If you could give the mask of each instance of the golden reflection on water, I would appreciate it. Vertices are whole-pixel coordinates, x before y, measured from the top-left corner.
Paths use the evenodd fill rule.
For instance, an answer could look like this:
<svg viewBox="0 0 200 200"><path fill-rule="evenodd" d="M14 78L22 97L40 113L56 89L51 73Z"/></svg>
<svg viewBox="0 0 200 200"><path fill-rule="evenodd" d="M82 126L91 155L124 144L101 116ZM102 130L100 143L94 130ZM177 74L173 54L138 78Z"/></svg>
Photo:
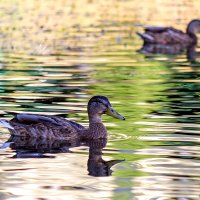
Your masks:
<svg viewBox="0 0 200 200"><path fill-rule="evenodd" d="M96 47L96 44L103 45L112 42L111 37L106 34L108 32L113 32L114 36L126 37L131 36L135 37L134 33L140 24L145 25L149 24L171 26L172 24L185 31L185 24L192 19L198 18L200 12L198 8L200 6L199 1L193 0L182 0L177 3L171 0L169 1L158 1L154 0L150 2L142 2L137 0L131 1L103 1L99 2L95 1L81 0L75 2L58 0L56 3L51 0L47 2L39 1L36 3L33 1L27 1L23 4L13 0L8 2L5 0L1 3L1 35L3 38L1 45L5 50L13 52L22 52L24 51L29 54L44 55L60 52L71 52L71 50L80 54L86 50L91 53L92 47ZM127 23L129 25L122 26Z"/></svg>
<svg viewBox="0 0 200 200"><path fill-rule="evenodd" d="M32 198L46 198L50 199L57 198L61 199L68 198L74 198L74 192L77 192L76 198L80 199L85 196L90 199L97 198L108 198L112 196L112 191L115 186L112 182L114 178L108 178L107 176L111 175L112 171L109 167L102 168L102 165L99 165L102 160L96 161L100 155L105 141L94 141L98 143L95 143L89 141L89 159L87 153L88 147L75 147L72 151L68 149L66 145L62 145L62 143L51 142L47 143L47 141L40 142L42 146L38 147L39 145L37 141L32 141L32 139L26 140L22 140L16 137L15 137L10 140L18 143L11 145L11 147L17 150L14 158L16 158L13 166L13 159L7 159L7 155L13 155L11 149L7 149L5 155L1 154L1 158L5 161L2 164L1 169L3 172L1 188L5 195L5 197L12 197L20 198L24 196ZM107 161L102 161L106 166L110 162L114 162L113 165L122 161L120 160L113 160L107 155ZM29 145L38 150L38 153L26 151L28 145ZM93 175L98 178L90 178L87 174ZM53 151L60 154L53 156ZM99 171L95 170L96 167L102 169ZM77 161L77 155L79 155L79 159ZM39 159L29 159L31 158L41 158ZM71 170L75 167L76 165L76 170ZM98 177L99 172L102 177ZM52 153L47 152L51 149ZM84 166L88 165L88 169ZM22 149L23 145L25 149ZM69 152L71 152L77 153L75 154ZM105 175L107 178L103 178ZM40 156L47 156L43 157Z"/></svg>

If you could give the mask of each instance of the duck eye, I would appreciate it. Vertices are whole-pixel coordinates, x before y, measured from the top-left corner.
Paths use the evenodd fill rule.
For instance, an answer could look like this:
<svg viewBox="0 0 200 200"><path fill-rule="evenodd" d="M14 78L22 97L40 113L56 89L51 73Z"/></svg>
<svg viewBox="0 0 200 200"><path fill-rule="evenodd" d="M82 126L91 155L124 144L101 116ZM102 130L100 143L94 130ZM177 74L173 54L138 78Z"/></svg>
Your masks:
<svg viewBox="0 0 200 200"><path fill-rule="evenodd" d="M103 110L102 108L102 114L106 114L107 110L105 107Z"/></svg>

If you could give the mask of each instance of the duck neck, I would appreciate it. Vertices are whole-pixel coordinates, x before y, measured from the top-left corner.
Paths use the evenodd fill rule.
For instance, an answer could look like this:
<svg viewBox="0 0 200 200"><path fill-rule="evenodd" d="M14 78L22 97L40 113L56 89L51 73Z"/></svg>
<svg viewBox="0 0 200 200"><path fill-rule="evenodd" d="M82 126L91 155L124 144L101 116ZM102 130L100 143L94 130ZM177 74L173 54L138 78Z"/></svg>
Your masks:
<svg viewBox="0 0 200 200"><path fill-rule="evenodd" d="M101 116L102 115L94 114L92 115L88 114L89 120L89 124L98 123L102 123Z"/></svg>
<svg viewBox="0 0 200 200"><path fill-rule="evenodd" d="M194 44L197 44L197 38L196 33L200 31L200 20L193 20L193 21L189 23L187 27L186 32L192 39Z"/></svg>
<svg viewBox="0 0 200 200"><path fill-rule="evenodd" d="M93 139L106 138L107 136L107 132L106 128L103 124L101 118L101 116L97 114L98 115L89 115L89 127L87 133L87 138Z"/></svg>
<svg viewBox="0 0 200 200"><path fill-rule="evenodd" d="M188 33L189 36L192 40L192 45L196 45L198 41L198 39L196 35L197 34L190 32L192 33Z"/></svg>

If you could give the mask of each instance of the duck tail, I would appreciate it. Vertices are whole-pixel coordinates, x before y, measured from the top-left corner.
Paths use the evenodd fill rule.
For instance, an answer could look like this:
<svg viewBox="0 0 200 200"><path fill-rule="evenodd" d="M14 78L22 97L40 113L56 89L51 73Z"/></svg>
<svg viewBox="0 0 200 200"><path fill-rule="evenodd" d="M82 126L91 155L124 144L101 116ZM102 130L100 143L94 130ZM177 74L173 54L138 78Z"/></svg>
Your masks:
<svg viewBox="0 0 200 200"><path fill-rule="evenodd" d="M150 35L149 34L136 32L138 36L139 35L145 42L152 43L154 42L154 38Z"/></svg>
<svg viewBox="0 0 200 200"><path fill-rule="evenodd" d="M10 125L8 121L3 119L0 119L0 124L4 127L10 129L14 129L14 127Z"/></svg>

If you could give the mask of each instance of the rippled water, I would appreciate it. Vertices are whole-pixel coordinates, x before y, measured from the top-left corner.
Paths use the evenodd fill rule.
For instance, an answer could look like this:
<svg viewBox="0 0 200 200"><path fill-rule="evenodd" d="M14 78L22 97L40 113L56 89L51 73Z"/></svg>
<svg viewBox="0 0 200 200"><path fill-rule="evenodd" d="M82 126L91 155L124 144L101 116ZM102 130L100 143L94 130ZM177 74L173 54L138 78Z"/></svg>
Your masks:
<svg viewBox="0 0 200 200"><path fill-rule="evenodd" d="M6 129L0 128L0 144L3 145L0 150L0 199L142 199L200 199L200 161L200 142L199 71L199 46L189 54L184 51L180 54L173 55L161 54L145 54L138 51L142 46L142 41L136 36L135 31L142 31L142 26L150 24L157 25L173 25L183 30L190 19L199 17L198 1L184 1L179 5L170 1L166 1L142 4L137 1L116 1L115 7L112 2L81 1L77 3L69 3L69 10L62 12L62 1L58 1L56 5L52 2L46 8L44 3L38 2L24 6L15 2L11 7L9 3L1 4L2 26L0 61L0 117L4 119L12 118L5 111L38 113L63 116L87 126L88 124L86 109L88 99L95 95L103 95L108 96L111 102L118 111L126 117L127 121L119 121L108 116L102 117L109 134L108 141L89 141L85 143L27 140L16 138L12 139ZM43 13L45 8L51 11L51 15ZM69 24L65 21L65 16L70 16ZM81 10L81 3L85 4L85 8ZM53 19L57 20L55 24L51 24Z"/></svg>

